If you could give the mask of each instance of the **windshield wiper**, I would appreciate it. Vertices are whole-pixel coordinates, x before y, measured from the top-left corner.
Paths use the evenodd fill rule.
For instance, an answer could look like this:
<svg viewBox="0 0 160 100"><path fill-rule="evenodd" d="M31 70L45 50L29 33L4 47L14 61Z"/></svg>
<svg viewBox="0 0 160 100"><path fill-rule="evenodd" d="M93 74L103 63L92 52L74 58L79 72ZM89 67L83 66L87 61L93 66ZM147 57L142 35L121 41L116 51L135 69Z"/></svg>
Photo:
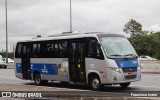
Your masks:
<svg viewBox="0 0 160 100"><path fill-rule="evenodd" d="M122 56L124 55L115 54L113 54L111 55L108 56Z"/></svg>
<svg viewBox="0 0 160 100"><path fill-rule="evenodd" d="M124 55L114 54L108 56L113 56L122 58L126 58Z"/></svg>
<svg viewBox="0 0 160 100"><path fill-rule="evenodd" d="M136 58L138 58L138 56L134 54L128 54L123 56L126 56L124 57L130 56Z"/></svg>
<svg viewBox="0 0 160 100"><path fill-rule="evenodd" d="M123 58L127 59L132 58L138 58L138 56L134 54L121 55L119 54L113 54L108 56L115 56L117 58Z"/></svg>

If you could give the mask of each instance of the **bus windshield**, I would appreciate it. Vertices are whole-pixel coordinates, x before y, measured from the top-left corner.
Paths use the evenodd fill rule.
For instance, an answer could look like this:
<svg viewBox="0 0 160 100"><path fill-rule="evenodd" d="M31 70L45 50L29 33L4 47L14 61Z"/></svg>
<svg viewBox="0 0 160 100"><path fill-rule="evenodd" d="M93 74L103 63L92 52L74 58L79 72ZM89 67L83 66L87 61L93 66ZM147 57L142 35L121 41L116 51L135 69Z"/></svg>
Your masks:
<svg viewBox="0 0 160 100"><path fill-rule="evenodd" d="M112 58L136 58L138 57L137 54L134 49L130 43L126 38L122 37L102 37L100 40L104 49L105 53L106 53L107 57Z"/></svg>

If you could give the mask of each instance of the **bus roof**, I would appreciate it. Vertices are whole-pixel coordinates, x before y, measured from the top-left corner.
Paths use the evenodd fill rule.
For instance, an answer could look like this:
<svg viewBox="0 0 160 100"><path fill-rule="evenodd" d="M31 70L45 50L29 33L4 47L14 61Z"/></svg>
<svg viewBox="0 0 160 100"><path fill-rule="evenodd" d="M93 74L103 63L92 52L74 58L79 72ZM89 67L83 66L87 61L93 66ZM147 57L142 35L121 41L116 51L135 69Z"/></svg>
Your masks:
<svg viewBox="0 0 160 100"><path fill-rule="evenodd" d="M65 33L51 35L47 37L42 37L38 36L35 38L33 38L29 40L17 41L20 42L24 42L39 41L52 40L67 39L81 38L88 37L126 37L124 35L112 33L97 32L88 32L84 33L78 32L74 33L76 32L63 32Z"/></svg>

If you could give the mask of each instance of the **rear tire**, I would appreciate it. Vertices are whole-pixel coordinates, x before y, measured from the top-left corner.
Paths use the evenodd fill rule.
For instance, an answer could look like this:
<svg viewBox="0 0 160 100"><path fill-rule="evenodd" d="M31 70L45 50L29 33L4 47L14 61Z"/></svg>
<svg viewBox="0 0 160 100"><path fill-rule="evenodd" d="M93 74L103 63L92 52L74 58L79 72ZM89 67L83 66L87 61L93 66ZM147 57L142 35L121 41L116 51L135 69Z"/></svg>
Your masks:
<svg viewBox="0 0 160 100"><path fill-rule="evenodd" d="M100 79L97 75L95 75L91 77L90 81L90 85L92 89L92 90L97 91L101 90L102 89L102 85Z"/></svg>
<svg viewBox="0 0 160 100"><path fill-rule="evenodd" d="M48 84L48 80L41 80L41 77L39 73L35 73L34 78L35 84L40 86L43 85L47 85Z"/></svg>
<svg viewBox="0 0 160 100"><path fill-rule="evenodd" d="M127 88L130 84L130 82L126 83L122 83L119 85L123 88Z"/></svg>

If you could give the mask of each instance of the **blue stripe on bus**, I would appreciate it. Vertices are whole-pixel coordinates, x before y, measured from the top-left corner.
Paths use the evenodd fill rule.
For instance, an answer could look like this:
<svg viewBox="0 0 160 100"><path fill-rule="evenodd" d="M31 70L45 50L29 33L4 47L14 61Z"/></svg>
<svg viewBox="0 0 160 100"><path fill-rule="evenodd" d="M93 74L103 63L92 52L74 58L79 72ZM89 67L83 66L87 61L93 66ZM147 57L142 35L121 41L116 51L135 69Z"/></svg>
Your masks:
<svg viewBox="0 0 160 100"><path fill-rule="evenodd" d="M41 74L54 75L58 75L58 68L56 64L40 64L32 63L31 66L31 73L35 73L33 72L37 71ZM16 65L16 69L17 73L22 73L22 64L21 63L17 63Z"/></svg>
<svg viewBox="0 0 160 100"><path fill-rule="evenodd" d="M22 73L22 64L20 63L16 63L16 72L18 73Z"/></svg>
<svg viewBox="0 0 160 100"><path fill-rule="evenodd" d="M37 64L33 63L35 64L31 64L31 73L35 72L36 71L40 72L40 74L44 74L53 75L58 75L58 68L56 64Z"/></svg>
<svg viewBox="0 0 160 100"><path fill-rule="evenodd" d="M116 63L119 68L123 68L132 67L138 67L139 65L138 60L115 60Z"/></svg>

